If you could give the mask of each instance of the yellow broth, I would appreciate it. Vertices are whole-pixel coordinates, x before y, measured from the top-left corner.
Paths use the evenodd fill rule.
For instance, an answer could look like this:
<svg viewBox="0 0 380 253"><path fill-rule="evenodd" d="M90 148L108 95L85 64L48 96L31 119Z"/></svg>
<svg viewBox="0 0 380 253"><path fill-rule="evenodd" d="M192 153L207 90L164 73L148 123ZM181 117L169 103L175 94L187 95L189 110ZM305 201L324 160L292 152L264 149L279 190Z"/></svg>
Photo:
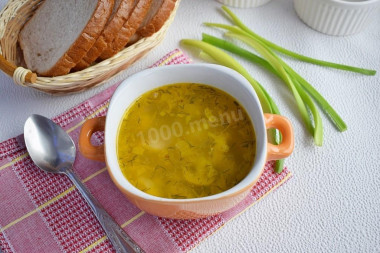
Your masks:
<svg viewBox="0 0 380 253"><path fill-rule="evenodd" d="M249 172L254 161L256 149L256 140L253 126L250 118L244 108L230 95L218 89L203 84L187 83L180 83L161 87L148 92L139 97L126 111L119 127L117 142L117 156L120 167L124 175L133 186L149 194L166 198L197 198L216 194L231 188L241 181Z"/></svg>

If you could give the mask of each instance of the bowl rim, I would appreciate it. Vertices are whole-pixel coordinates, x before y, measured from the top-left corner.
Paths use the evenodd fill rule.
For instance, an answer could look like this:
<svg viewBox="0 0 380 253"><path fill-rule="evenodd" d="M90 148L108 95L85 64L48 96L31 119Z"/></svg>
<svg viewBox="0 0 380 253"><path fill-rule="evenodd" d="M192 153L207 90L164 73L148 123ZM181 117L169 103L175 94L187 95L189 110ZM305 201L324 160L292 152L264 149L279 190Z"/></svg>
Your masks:
<svg viewBox="0 0 380 253"><path fill-rule="evenodd" d="M228 196L234 196L243 192L257 181L264 169L267 155L267 138L264 117L259 100L253 88L250 84L244 77L234 70L223 66L212 64L201 63L197 64L191 64L171 65L158 67L144 70L129 77L120 84L113 95L110 102L106 119L105 136L105 154L108 171L115 184L122 192L150 202L156 202L170 204L198 203L213 200L223 199ZM256 117L260 117L260 122L253 122L256 136L256 143L262 143L262 146L256 148L256 154L254 162L249 173L243 180L233 187L220 193L199 198L177 199L164 198L148 194L138 189L129 182L122 173L117 160L117 154L113 150L112 145L108 145L115 136L106 130L115 125L112 118L112 113L117 107L121 98L127 87L142 78L146 78L149 75L162 75L168 71L174 73L184 69L190 71L208 71L207 74L213 74L226 75L236 80L234 88L238 87L249 93L250 97L256 105L261 114ZM258 125L261 132L259 137L256 128ZM229 92L219 87L218 88L231 95ZM158 86L161 87L172 83L167 83ZM118 119L117 124L119 128L120 119ZM181 82L192 82L191 80ZM134 102L137 97L134 97L133 100Z"/></svg>
<svg viewBox="0 0 380 253"><path fill-rule="evenodd" d="M364 0L352 2L353 1L341 0L324 0L322 1L334 3L341 6L348 6L353 7L353 6L357 7L361 6L365 6L378 2L380 2L380 0ZM318 0L316 1L320 1L322 0Z"/></svg>

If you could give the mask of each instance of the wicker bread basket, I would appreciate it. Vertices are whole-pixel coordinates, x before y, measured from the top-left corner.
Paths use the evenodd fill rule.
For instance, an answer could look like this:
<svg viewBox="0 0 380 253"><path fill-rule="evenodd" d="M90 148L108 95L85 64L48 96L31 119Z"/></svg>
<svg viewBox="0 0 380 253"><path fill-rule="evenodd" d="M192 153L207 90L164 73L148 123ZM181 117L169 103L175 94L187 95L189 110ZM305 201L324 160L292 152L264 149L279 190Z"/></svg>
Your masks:
<svg viewBox="0 0 380 253"><path fill-rule="evenodd" d="M159 44L164 38L167 30L174 19L180 0L177 0L175 8L168 19L160 30L151 36L140 40L132 45L127 47L112 57L89 67L81 71L70 73L66 75L54 77L41 77L29 70L19 66L22 59L22 53L17 45L18 35L25 22L32 16L34 12L44 0L10 0L0 13L0 69L7 74L12 77L15 83L24 86L33 88L48 93L56 95L60 95L83 91L92 87L102 84L123 70L142 57Z"/></svg>

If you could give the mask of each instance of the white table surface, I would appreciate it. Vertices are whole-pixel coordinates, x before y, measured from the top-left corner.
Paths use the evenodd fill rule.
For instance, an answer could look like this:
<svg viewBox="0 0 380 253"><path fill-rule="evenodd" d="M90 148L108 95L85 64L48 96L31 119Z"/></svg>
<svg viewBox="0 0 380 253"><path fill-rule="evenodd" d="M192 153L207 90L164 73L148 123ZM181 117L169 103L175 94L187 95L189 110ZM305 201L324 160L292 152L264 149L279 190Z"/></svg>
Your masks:
<svg viewBox="0 0 380 253"><path fill-rule="evenodd" d="M379 170L380 132L379 122L380 74L370 77L316 66L282 57L289 63L317 88L341 115L348 125L348 130L340 134L324 115L324 147L316 147L300 121L300 118L290 93L281 81L258 68L247 63L243 62L255 78L263 84L278 104L283 114L292 120L294 126L296 146L294 153L285 163L295 175L288 183L269 195L201 243L193 252L380 252L380 174ZM219 5L215 0L183 0L173 23L163 43L115 79L103 86L78 94L59 97L53 97L31 89L15 85L9 77L0 73L0 142L23 132L23 123L30 114L36 113L52 117L66 110L105 89L113 83L149 66L170 50L180 47L179 42L182 38L200 38L202 32L220 35L219 31L202 26L201 21L226 22L218 9ZM267 5L254 9L235 9L238 16L259 34L287 48L313 57L380 70L380 12L372 21L366 29L359 34L345 37L336 37L324 35L309 28L299 20L293 8L292 0L273 0ZM186 48L182 48L198 61L195 56ZM5 6L6 0L0 0L0 7Z"/></svg>

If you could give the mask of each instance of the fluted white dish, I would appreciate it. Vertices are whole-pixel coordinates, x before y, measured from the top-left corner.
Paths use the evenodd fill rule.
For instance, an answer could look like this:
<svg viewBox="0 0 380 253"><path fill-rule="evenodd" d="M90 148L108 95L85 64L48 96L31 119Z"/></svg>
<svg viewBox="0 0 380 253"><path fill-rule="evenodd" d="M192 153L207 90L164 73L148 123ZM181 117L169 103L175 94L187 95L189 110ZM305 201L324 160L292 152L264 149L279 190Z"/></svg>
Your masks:
<svg viewBox="0 0 380 253"><path fill-rule="evenodd" d="M376 15L380 15L380 0L294 0L294 7L298 15L302 21L312 28L320 32L331 35L341 36L355 34L365 29L369 23Z"/></svg>
<svg viewBox="0 0 380 253"><path fill-rule="evenodd" d="M216 0L219 2L232 7L245 8L250 8L257 7L263 5L267 3L272 0Z"/></svg>

